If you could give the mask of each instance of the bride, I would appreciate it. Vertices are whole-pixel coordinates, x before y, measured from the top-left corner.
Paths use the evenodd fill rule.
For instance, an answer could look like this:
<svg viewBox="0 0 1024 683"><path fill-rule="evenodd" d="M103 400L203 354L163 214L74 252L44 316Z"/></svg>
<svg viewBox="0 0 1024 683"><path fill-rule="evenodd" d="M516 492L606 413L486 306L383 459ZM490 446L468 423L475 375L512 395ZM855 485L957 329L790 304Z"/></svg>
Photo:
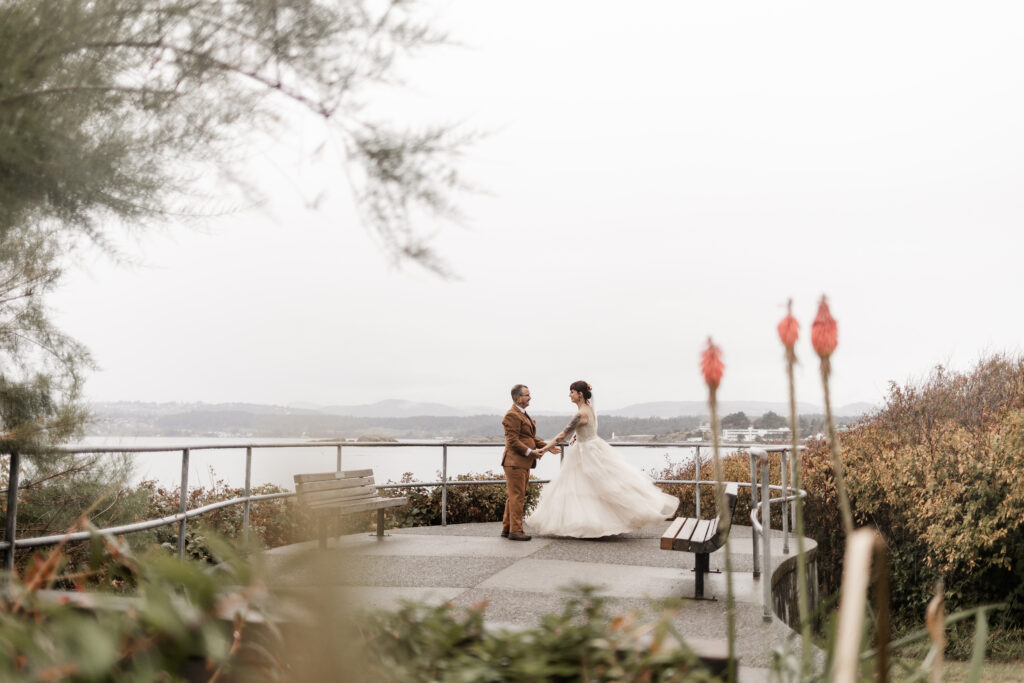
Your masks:
<svg viewBox="0 0 1024 683"><path fill-rule="evenodd" d="M592 389L587 382L577 381L570 385L569 397L579 410L562 432L549 441L542 453L556 449L558 444L575 432L575 438L567 448L560 471L543 489L536 508L526 520L532 533L581 538L596 538L634 531L648 524L674 516L679 503L677 498L661 491L648 476L628 463L606 442L597 435L597 420L591 403Z"/></svg>

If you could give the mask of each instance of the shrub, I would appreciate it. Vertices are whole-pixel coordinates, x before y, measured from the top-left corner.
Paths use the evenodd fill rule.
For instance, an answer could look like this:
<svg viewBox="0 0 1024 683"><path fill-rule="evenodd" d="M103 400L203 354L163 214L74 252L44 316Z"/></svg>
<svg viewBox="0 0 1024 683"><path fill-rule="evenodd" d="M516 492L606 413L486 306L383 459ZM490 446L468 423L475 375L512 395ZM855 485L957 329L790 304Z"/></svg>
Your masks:
<svg viewBox="0 0 1024 683"><path fill-rule="evenodd" d="M750 480L750 470L749 453L741 451L722 458L724 482L734 481L749 484ZM662 484L661 489L681 499L677 512L678 516L696 516L695 486L688 484ZM673 465L669 463L665 468L653 475L655 479L674 480L695 480L694 463ZM750 526L751 499L749 488L741 487L734 515L735 523ZM714 518L718 514L713 485L701 485L701 518ZM781 453L774 452L769 454L770 470L770 484L780 485L781 467ZM710 457L702 454L701 473L701 482L714 482L713 462ZM773 528L781 528L782 518L782 509L780 505L774 505L771 510L772 524Z"/></svg>
<svg viewBox="0 0 1024 683"><path fill-rule="evenodd" d="M636 614L611 615L605 600L588 587L578 587L566 598L562 612L543 616L537 626L515 630L490 631L484 627L485 602L468 608L445 604L438 606L409 603L392 612L379 611L339 622L337 632L328 634L326 642L345 645L326 648L315 645L326 641L319 624L309 637L299 638L290 656L298 665L294 672L300 680L342 679L355 682L458 681L707 681L714 679L685 644L670 622L675 613L671 606L652 617Z"/></svg>
<svg viewBox="0 0 1024 683"><path fill-rule="evenodd" d="M162 553L134 556L126 545L95 537L90 543L90 559L83 571L118 576L135 589L131 598L90 593L79 603L76 593L52 595L45 588L81 581L83 577L58 573L68 560L60 546L31 564L23 579L16 575L8 577L0 601L0 679L7 681L97 681L210 680L227 675L233 680L281 680L270 674L277 663L268 656L276 633L260 627L265 593L256 582L256 575L227 542L211 539L211 549L219 561L216 568L197 562L181 562ZM250 616L250 620L229 614L226 607L231 604Z"/></svg>
<svg viewBox="0 0 1024 683"><path fill-rule="evenodd" d="M293 501L287 498L253 502L250 507L250 534L265 547L273 547L295 543L315 537L315 525ZM208 512L198 519L190 520L186 527L186 555L194 559L210 560L212 556L207 539L211 531L222 537L234 539L241 538L244 509L240 503ZM175 514L179 511L180 492L178 488L169 489L158 486L155 481L143 481L137 489L147 497L149 504L145 519L157 518ZM244 496L244 489L228 487L223 480L217 480L212 487L193 487L188 490L186 506L189 509ZM147 539L169 549L177 550L178 524L157 527ZM251 487L252 495L287 492L283 488L269 484Z"/></svg>
<svg viewBox="0 0 1024 683"><path fill-rule="evenodd" d="M62 534L70 529L79 530L79 519L87 517L98 527L126 524L145 518L148 498L145 494L127 484L131 471L129 458L124 455L86 455L55 452L37 452L23 457L18 495L17 535L22 538ZM88 543L74 543L66 546L61 554L71 570L88 562L90 547ZM0 488L6 493L9 474L9 455L0 455ZM16 553L15 561L18 568L23 569L37 550L24 548ZM2 500L6 517L6 495Z"/></svg>
<svg viewBox="0 0 1024 683"><path fill-rule="evenodd" d="M469 473L456 476L450 481L473 481L494 480L494 485L475 485L449 486L447 497L447 523L460 523L501 521L504 513L506 494L504 475L489 470L483 473ZM410 487L383 489L382 495L392 497L406 496L409 500L409 505L394 509L395 525L400 527L432 526L441 524L441 504L442 490L440 486L428 488ZM540 493L540 483L530 483L527 487L525 513L529 513L535 505ZM400 483L414 483L413 475L405 472Z"/></svg>
<svg viewBox="0 0 1024 683"><path fill-rule="evenodd" d="M897 624L919 622L935 579L944 578L947 600L952 610L976 604L1008 602L1008 609L993 614L997 625L1024 625L1024 360L998 356L981 361L970 373L952 373L939 366L921 386L892 386L884 408L839 437L856 524L876 526L891 549L893 606ZM839 589L843 541L827 444L815 440L803 456L805 483L810 496L807 508L807 530L819 543L820 577L827 592Z"/></svg>

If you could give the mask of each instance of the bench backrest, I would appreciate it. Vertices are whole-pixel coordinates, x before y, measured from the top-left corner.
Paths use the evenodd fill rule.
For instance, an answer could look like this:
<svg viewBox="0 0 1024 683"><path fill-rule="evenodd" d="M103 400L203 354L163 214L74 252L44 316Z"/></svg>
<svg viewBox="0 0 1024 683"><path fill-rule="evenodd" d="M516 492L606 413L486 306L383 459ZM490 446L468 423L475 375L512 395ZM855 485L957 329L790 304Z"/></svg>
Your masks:
<svg viewBox="0 0 1024 683"><path fill-rule="evenodd" d="M374 498L377 494L372 469L294 475L296 491L300 503L312 507L335 505L339 503L354 503L364 499Z"/></svg>
<svg viewBox="0 0 1024 683"><path fill-rule="evenodd" d="M720 533L727 534L730 526L735 514L738 498L738 484L735 482L729 482L725 488L725 493L727 500L727 505L729 512L729 523L726 523L721 514L719 516L719 525Z"/></svg>

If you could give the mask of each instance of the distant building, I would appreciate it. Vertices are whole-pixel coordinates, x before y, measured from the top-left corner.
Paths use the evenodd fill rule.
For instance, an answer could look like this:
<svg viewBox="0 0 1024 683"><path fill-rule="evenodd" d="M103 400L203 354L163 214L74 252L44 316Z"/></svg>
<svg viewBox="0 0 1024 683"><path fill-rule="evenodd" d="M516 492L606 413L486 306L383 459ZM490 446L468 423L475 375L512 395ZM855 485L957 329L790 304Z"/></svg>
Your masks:
<svg viewBox="0 0 1024 683"><path fill-rule="evenodd" d="M789 439L791 431L787 428L765 429L758 429L751 427L743 429L726 429L722 430L722 439L726 441L740 442L783 441Z"/></svg>

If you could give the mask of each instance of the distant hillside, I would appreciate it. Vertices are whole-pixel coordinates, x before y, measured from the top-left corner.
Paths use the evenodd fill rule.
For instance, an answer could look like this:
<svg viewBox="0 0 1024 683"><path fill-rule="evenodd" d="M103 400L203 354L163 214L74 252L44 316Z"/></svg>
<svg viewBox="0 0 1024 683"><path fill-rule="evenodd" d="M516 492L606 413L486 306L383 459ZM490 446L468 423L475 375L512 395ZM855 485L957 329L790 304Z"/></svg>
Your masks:
<svg viewBox="0 0 1024 683"><path fill-rule="evenodd" d="M141 436L211 436L329 438L359 438L365 436L380 436L394 438L499 439L503 436L500 414L480 415L417 415L393 417L334 415L307 408L271 406L252 404L155 403L115 402L93 404L94 421L88 426L88 433L94 435ZM599 433L607 439L611 434L660 436L685 433L697 428L706 420L700 416L639 417L603 413L599 418ZM539 412L530 412L538 423L538 430L543 439L560 432L570 413L551 415ZM821 417L817 415L800 430L805 434L821 431ZM748 416L757 417L762 413L752 412Z"/></svg>
<svg viewBox="0 0 1024 683"><path fill-rule="evenodd" d="M342 406L328 406L319 408L318 413L356 417L399 417L430 416L441 417L464 416L487 414L497 414L493 408L460 408L438 403L429 403L409 401L397 399L389 399L370 404Z"/></svg>

